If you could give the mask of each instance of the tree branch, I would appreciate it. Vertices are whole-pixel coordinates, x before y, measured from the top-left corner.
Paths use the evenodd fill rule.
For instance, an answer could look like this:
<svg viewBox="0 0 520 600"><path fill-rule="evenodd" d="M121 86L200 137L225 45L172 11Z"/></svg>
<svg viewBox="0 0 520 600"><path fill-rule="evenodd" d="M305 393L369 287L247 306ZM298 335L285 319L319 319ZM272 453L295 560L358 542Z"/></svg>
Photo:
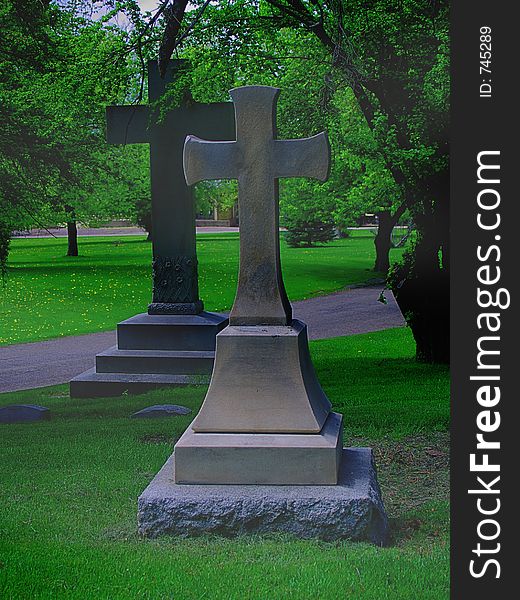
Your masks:
<svg viewBox="0 0 520 600"><path fill-rule="evenodd" d="M165 27L158 53L159 57L158 60L159 72L163 79L168 65L176 46L176 41L188 2L188 0L175 0L164 8L164 15L166 20Z"/></svg>
<svg viewBox="0 0 520 600"><path fill-rule="evenodd" d="M173 4L165 10L166 22L165 30L161 44L159 48L159 60L158 62L160 75L164 78L171 56L175 50L189 34L202 17L211 0L206 0L184 32L180 37L177 37L179 33L181 24L184 17L188 0L173 0Z"/></svg>

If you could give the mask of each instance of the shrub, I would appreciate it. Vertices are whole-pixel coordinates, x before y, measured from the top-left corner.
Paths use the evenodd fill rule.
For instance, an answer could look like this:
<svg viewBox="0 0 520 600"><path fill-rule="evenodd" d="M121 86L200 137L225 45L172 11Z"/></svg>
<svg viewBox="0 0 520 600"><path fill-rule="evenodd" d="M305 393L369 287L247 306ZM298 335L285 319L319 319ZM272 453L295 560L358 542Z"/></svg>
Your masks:
<svg viewBox="0 0 520 600"><path fill-rule="evenodd" d="M315 245L329 242L333 240L335 236L334 224L332 220L326 221L318 217L311 217L299 216L291 219L286 219L286 226L288 231L285 238L289 246L294 247L311 247Z"/></svg>

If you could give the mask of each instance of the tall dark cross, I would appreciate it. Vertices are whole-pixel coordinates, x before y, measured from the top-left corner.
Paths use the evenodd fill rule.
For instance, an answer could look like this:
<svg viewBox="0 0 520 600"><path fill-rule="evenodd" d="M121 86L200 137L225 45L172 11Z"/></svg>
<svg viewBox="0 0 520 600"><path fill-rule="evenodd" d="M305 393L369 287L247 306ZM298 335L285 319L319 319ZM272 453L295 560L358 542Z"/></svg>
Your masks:
<svg viewBox="0 0 520 600"><path fill-rule="evenodd" d="M177 72L186 66L184 61L172 61L166 77L161 80L156 61L148 61L148 93L149 105L107 106L107 142L113 144L149 143L150 149L150 168L153 238L153 297L148 309L149 314L196 314L202 311L203 305L199 298L195 230L195 208L192 190L186 185L182 165L183 146L186 135L194 132L210 139L234 138L235 132L232 102L201 104L186 100L182 106L171 111L158 123L158 112L153 105L164 93L168 84L174 80Z"/></svg>
<svg viewBox="0 0 520 600"><path fill-rule="evenodd" d="M235 111L236 141L206 141L190 135L186 140L184 150L184 168L187 184L193 184L206 179L238 179L238 192L240 219L240 264L238 285L234 304L230 314L230 325L286 325L292 323L291 308L284 287L280 264L279 229L278 177L311 177L324 181L328 177L330 150L326 133L321 133L313 137L294 140L276 140L276 104L280 89L264 86L247 86L231 90Z"/></svg>

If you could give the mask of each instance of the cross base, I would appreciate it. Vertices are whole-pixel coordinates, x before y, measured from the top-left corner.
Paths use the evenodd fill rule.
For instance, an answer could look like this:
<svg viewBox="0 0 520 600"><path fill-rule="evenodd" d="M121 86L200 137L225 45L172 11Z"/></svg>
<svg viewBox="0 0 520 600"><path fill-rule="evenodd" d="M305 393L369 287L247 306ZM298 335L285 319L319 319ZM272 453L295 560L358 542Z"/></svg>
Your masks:
<svg viewBox="0 0 520 600"><path fill-rule="evenodd" d="M272 434L196 433L189 427L175 446L174 458L175 468L175 482L183 484L211 484L228 485L232 484L293 485L337 485L342 449L342 415L331 412L321 432L317 434Z"/></svg>
<svg viewBox="0 0 520 600"><path fill-rule="evenodd" d="M204 385L208 383L213 366L216 334L228 323L226 315L206 312L198 314L175 314L152 315L145 313L139 314L118 324L117 331L117 345L98 354L95 358L95 367L79 375L70 381L70 397L101 397L118 396L125 392L132 394L138 394L151 389L187 385Z"/></svg>
<svg viewBox="0 0 520 600"><path fill-rule="evenodd" d="M290 325L282 326L228 326L217 335L215 363L210 386L200 411L192 424L195 433L246 433L319 434L329 414L331 406L319 383L314 370L308 348L307 326L295 318Z"/></svg>
<svg viewBox="0 0 520 600"><path fill-rule="evenodd" d="M382 546L387 538L388 524L382 500L371 448L343 448L338 485L188 485L175 483L174 453L138 499L138 527L141 535L152 537L167 534L182 537L214 534L231 537L247 534L261 534L282 533L301 538L319 538L329 541L344 539L368 541ZM302 466L297 466L295 470L302 470Z"/></svg>

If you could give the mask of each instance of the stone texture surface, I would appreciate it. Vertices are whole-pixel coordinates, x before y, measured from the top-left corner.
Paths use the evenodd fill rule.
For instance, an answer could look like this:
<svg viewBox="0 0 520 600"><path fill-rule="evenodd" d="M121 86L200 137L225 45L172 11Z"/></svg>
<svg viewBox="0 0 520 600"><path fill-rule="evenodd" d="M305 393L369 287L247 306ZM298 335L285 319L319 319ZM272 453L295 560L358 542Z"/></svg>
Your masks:
<svg viewBox="0 0 520 600"><path fill-rule="evenodd" d="M196 315L152 315L144 313L136 315L119 323L117 327L117 347L122 350L173 350L190 351L215 350L215 336L228 324L227 315L217 313L203 312Z"/></svg>
<svg viewBox="0 0 520 600"><path fill-rule="evenodd" d="M209 375L180 375L147 373L143 374L137 373L97 373L94 367L70 380L69 385L71 398L97 398L119 396L123 394L140 394L154 389L190 385L203 385L209 382Z"/></svg>
<svg viewBox="0 0 520 600"><path fill-rule="evenodd" d="M294 485L337 485L340 466L343 434L341 414L331 412L319 434L195 433L189 426L175 446L174 458L176 483L191 484L203 484Z"/></svg>
<svg viewBox="0 0 520 600"><path fill-rule="evenodd" d="M132 418L154 418L167 417L179 415L186 415L192 412L189 408L178 405L166 404L162 405L156 405L147 407L131 415Z"/></svg>
<svg viewBox="0 0 520 600"><path fill-rule="evenodd" d="M182 255L178 256L156 256L152 262L153 280L153 301L148 308L148 314L199 314L203 309L203 303L199 300L198 283L198 261L196 256ZM194 229L193 223L188 221L184 226L189 229Z"/></svg>
<svg viewBox="0 0 520 600"><path fill-rule="evenodd" d="M276 105L280 89L266 86L244 86L230 91L235 111L236 141L214 142L200 139L192 135L187 136L184 148L184 172L189 185L208 179L238 179L238 198L240 217L240 265L236 298L230 314L230 325L289 325L292 319L291 307L284 287L280 263L278 181L279 177L313 177L323 181L328 177L330 150L326 134L321 133L313 137L297 140L276 140Z"/></svg>
<svg viewBox="0 0 520 600"><path fill-rule="evenodd" d="M384 544L387 536L387 520L370 448L348 448L343 450L343 456L339 484L335 486L246 486L182 485L174 483L173 455L138 499L138 521L139 531L142 535L152 537L167 534L185 537L206 534L229 536L278 532L288 533L301 538L319 538L329 541L344 539L369 541L376 544Z"/></svg>
<svg viewBox="0 0 520 600"><path fill-rule="evenodd" d="M21 404L23 405L11 405L0 407L0 423L8 424L32 422L46 420L50 419L51 415L50 410L45 407L37 405Z"/></svg>
<svg viewBox="0 0 520 600"><path fill-rule="evenodd" d="M192 375L198 374L211 376L215 352L207 350L200 351L160 350L121 350L115 346L100 353L96 356L96 373L129 373L144 374L149 373L158 374L162 373Z"/></svg>
<svg viewBox="0 0 520 600"><path fill-rule="evenodd" d="M294 320L291 326L229 326L218 334L215 364L209 389L200 411L192 425L195 432L310 433L319 434L330 411L330 404L317 379L309 353L306 326L303 322Z"/></svg>

